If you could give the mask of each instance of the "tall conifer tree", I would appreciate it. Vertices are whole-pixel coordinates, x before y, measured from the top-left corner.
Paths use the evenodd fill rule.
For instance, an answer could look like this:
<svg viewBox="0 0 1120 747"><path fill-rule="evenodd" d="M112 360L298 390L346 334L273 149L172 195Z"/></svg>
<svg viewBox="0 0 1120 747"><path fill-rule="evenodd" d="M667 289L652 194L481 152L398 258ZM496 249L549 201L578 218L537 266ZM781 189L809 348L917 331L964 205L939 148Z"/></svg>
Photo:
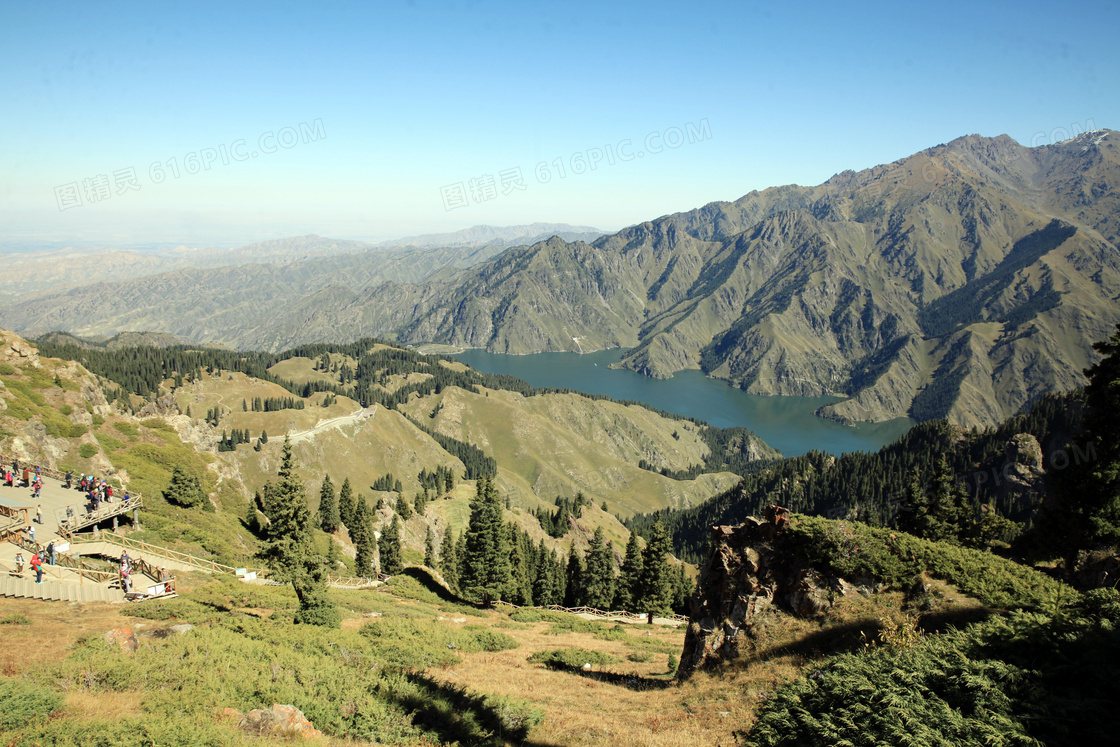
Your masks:
<svg viewBox="0 0 1120 747"><path fill-rule="evenodd" d="M354 521L355 502L352 489L349 478L346 478L339 493L338 500L339 513L341 521L349 531Z"/></svg>
<svg viewBox="0 0 1120 747"><path fill-rule="evenodd" d="M444 532L440 547L439 560L439 569L450 590L457 591L459 587L459 567L457 550L452 529L448 527Z"/></svg>
<svg viewBox="0 0 1120 747"><path fill-rule="evenodd" d="M509 560L508 539L503 523L502 507L496 490L490 478L480 478L475 498L471 501L471 515L469 525L464 535L464 552L460 557L460 586L463 593L485 602L503 598L503 594L507 594L512 580Z"/></svg>
<svg viewBox="0 0 1120 747"><path fill-rule="evenodd" d="M355 501L355 508L353 512L353 526L349 528L351 539L355 546L356 555L355 559L356 573L360 576L373 576L373 554L375 543L375 537L368 508L364 497L358 496Z"/></svg>
<svg viewBox="0 0 1120 747"><path fill-rule="evenodd" d="M668 534L658 516L651 530L650 539L642 556L642 572L640 578L640 589L641 593L638 603L639 611L649 613L653 615L670 613L673 599L673 579L668 559L670 544Z"/></svg>
<svg viewBox="0 0 1120 747"><path fill-rule="evenodd" d="M330 478L329 474L324 476L320 492L319 521L321 529L329 534L337 530L341 521L337 496Z"/></svg>
<svg viewBox="0 0 1120 747"><path fill-rule="evenodd" d="M565 574L566 578L564 604L568 607L580 607L586 604L584 581L585 571L584 562L577 548L573 547L569 554Z"/></svg>
<svg viewBox="0 0 1120 747"><path fill-rule="evenodd" d="M437 567L436 556L436 542L433 528L429 526L427 533L425 545L425 550L424 565L433 569Z"/></svg>
<svg viewBox="0 0 1120 747"><path fill-rule="evenodd" d="M584 579L585 605L606 611L611 607L615 593L614 558L610 544L605 542L602 527L597 527L588 549Z"/></svg>
<svg viewBox="0 0 1120 747"><path fill-rule="evenodd" d="M300 607L295 616L295 622L335 627L340 627L341 615L327 594L326 578L327 570L324 559L315 551L312 539L310 510L307 504L304 483L296 476L290 441L285 438L281 465L276 482L266 484L263 500L265 513L269 520L268 538L261 554L274 572L274 579L292 582Z"/></svg>
<svg viewBox="0 0 1120 747"><path fill-rule="evenodd" d="M643 564L642 553L637 532L631 532L626 548L620 575L616 587L616 593L614 605L616 609L633 612L638 611L638 603L641 596L641 581Z"/></svg>
<svg viewBox="0 0 1120 747"><path fill-rule="evenodd" d="M389 528L382 532L381 538L378 544L382 573L389 575L395 575L403 571L403 564L401 556L400 529L400 517L394 516Z"/></svg>

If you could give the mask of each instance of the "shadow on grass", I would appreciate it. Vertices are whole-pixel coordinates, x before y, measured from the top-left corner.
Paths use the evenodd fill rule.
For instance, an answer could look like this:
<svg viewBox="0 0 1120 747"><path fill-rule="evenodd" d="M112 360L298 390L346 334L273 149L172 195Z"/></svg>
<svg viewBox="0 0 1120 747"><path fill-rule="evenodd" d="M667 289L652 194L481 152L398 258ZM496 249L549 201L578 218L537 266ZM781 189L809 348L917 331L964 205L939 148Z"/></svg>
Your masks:
<svg viewBox="0 0 1120 747"><path fill-rule="evenodd" d="M769 661L773 659L788 656L797 656L807 658L813 658L854 651L860 648L868 641L876 640L883 626L875 619L865 619L845 624L832 626L811 633L791 642L755 652L748 653L738 661L742 664L746 664Z"/></svg>
<svg viewBox="0 0 1120 747"><path fill-rule="evenodd" d="M420 566L407 566L399 575L410 577L417 581L428 591L436 595L441 601L453 603L478 609L487 609L481 605L457 596L433 576L427 568Z"/></svg>
<svg viewBox="0 0 1120 747"><path fill-rule="evenodd" d="M619 686L638 692L668 689L674 685L676 681L646 677L638 675L605 671L588 671L559 667L558 671L565 671L589 679Z"/></svg>
<svg viewBox="0 0 1120 747"><path fill-rule="evenodd" d="M919 618L919 628L925 633L937 633L944 632L950 628L961 628L974 623L982 622L996 612L986 607L953 609L939 612L921 614Z"/></svg>
<svg viewBox="0 0 1120 747"><path fill-rule="evenodd" d="M516 744L531 747L558 747L552 744L527 739L531 729L543 721L543 713L526 703L471 693L464 687L438 681L422 673L413 672L400 675L404 679L387 694L402 708L411 714L414 724L438 734L440 743L457 743L467 745L499 745Z"/></svg>
<svg viewBox="0 0 1120 747"><path fill-rule="evenodd" d="M741 662L748 663L763 662L785 656L798 656L806 658L817 658L856 651L868 643L879 640L882 624L876 619L865 619L841 625L831 626L809 634L795 641L767 649L745 656ZM959 628L987 619L994 611L981 607L922 614L918 620L918 627L926 634L943 632L951 628Z"/></svg>

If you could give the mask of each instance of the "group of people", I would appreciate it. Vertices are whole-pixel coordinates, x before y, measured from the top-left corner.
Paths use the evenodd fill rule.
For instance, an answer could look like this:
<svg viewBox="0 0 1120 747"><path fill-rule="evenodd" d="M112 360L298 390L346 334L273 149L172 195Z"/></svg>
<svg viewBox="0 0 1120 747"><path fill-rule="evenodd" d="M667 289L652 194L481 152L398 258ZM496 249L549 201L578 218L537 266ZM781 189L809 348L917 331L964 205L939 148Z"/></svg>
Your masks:
<svg viewBox="0 0 1120 747"><path fill-rule="evenodd" d="M131 558L128 555L127 551L123 551L119 559L119 575L120 579L119 584L120 589L127 594L132 591L132 576L133 566ZM174 593L174 578L170 575L164 567L158 568L157 581L164 586L164 593Z"/></svg>
<svg viewBox="0 0 1120 747"><path fill-rule="evenodd" d="M11 468L3 470L3 480L5 485L10 488L15 487L31 487L33 492L33 497L38 497L42 486L42 477L40 473L40 468L36 467L33 473L30 467L25 466L20 474L19 462L16 459L12 464Z"/></svg>

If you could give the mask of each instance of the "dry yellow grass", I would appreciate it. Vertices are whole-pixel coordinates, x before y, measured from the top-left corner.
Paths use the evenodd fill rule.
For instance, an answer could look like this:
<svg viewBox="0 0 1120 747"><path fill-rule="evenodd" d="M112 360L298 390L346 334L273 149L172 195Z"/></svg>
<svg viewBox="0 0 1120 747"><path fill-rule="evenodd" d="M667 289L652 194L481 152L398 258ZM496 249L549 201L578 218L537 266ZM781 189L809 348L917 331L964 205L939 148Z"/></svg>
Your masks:
<svg viewBox="0 0 1120 747"><path fill-rule="evenodd" d="M114 628L133 626L152 626L150 621L124 616L120 606L106 603L65 603L36 600L0 598L0 620L16 615L25 615L33 621L31 625L7 624L0 626L0 635L4 644L0 647L0 676L10 676L35 667L41 663L58 661L80 638L91 635L99 635Z"/></svg>
<svg viewBox="0 0 1120 747"><path fill-rule="evenodd" d="M649 663L636 663L625 660L634 649L625 645L625 641L601 640L583 632L549 636L550 623L541 623L516 629L500 628L522 643L519 649L465 656L462 664L434 674L438 678L483 693L527 699L545 711L546 720L531 733L531 742L544 745L596 745L688 747L733 744L734 732L750 722L759 694L797 675L800 663L781 659L719 674L701 673L681 684L667 677L667 653L654 653ZM633 675L635 680L627 685L549 668L526 661L535 652L564 647L577 647L614 654L625 661L607 666L595 666L592 670ZM627 632L636 638L653 638L680 647L683 643L684 631L630 625ZM493 615L491 625L502 618Z"/></svg>
<svg viewBox="0 0 1120 747"><path fill-rule="evenodd" d="M79 718L95 717L100 718L119 719L140 712L144 693L140 692L121 692L109 690L96 692L79 688L65 691L65 710L69 716Z"/></svg>

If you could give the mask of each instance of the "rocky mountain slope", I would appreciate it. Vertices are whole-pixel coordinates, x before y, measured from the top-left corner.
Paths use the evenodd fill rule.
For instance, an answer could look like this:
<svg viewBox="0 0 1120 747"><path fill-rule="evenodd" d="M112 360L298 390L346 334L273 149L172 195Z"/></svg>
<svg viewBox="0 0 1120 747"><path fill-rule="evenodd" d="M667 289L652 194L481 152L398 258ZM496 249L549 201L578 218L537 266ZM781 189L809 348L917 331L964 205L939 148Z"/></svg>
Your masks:
<svg viewBox="0 0 1120 747"><path fill-rule="evenodd" d="M59 329L98 334L149 329L246 348L280 349L300 342L381 334L412 343L433 341L510 353L631 347L622 365L657 378L695 367L755 394L838 395L847 398L820 413L843 421L946 417L965 426L996 424L1046 391L1065 391L1083 383L1081 370L1095 359L1090 342L1105 336L1120 315L1120 195L1120 135L1100 129L1057 144L1028 149L1008 137L967 136L872 170L842 172L817 187L778 187L637 225L587 244L555 238L527 247L516 247L466 270L427 274L427 282L341 265L311 281L295 279L289 270L239 268L165 275L120 285L112 295L90 288L0 310L0 320L24 332Z"/></svg>

